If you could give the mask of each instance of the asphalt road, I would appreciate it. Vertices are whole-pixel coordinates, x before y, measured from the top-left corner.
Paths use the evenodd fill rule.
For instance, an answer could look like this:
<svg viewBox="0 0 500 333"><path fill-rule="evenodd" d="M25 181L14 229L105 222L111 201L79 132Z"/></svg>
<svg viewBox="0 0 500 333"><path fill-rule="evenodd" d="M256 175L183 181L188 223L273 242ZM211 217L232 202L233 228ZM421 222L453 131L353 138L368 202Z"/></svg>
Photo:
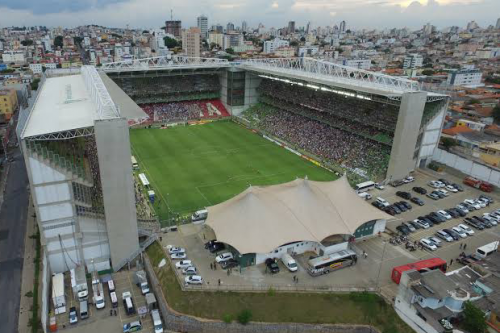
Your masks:
<svg viewBox="0 0 500 333"><path fill-rule="evenodd" d="M27 189L28 181L27 175L25 169L25 164L18 148L11 155L15 159L11 163L5 191L4 201L1 208L0 215L0 293L1 297L0 306L0 322L1 332L9 333L18 332L18 322L20 302L20 295L22 275L27 214L28 202L28 193Z"/></svg>

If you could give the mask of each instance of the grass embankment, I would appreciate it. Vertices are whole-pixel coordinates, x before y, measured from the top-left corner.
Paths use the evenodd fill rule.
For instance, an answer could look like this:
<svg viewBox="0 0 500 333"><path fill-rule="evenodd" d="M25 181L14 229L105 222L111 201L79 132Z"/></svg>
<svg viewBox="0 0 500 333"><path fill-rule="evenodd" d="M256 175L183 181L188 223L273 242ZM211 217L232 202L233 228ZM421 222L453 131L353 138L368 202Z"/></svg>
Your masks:
<svg viewBox="0 0 500 333"><path fill-rule="evenodd" d="M146 251L155 269L167 301L172 308L179 312L200 317L227 321L228 317L234 319L244 310L250 310L253 321L268 322L285 322L347 324L370 324L376 327L383 333L408 333L413 332L398 316L391 306L387 305L379 295L364 293L337 294L333 293L281 293L277 292L257 293L182 291L169 264L159 269L157 265L165 255L159 243L154 242Z"/></svg>
<svg viewBox="0 0 500 333"><path fill-rule="evenodd" d="M265 185L278 184L306 177L312 180L329 181L337 178L334 174L307 161L233 122L222 121L206 124L186 127L182 126L166 129L131 129L131 140L133 152L140 166L140 172L144 172L156 194L155 209L161 221L172 217L172 213L183 215L227 200L246 189L250 185Z"/></svg>
<svg viewBox="0 0 500 333"><path fill-rule="evenodd" d="M39 324L40 326L38 315L39 301L38 296L39 292L38 291L40 275L41 246L40 239L40 234L38 230L36 234L30 236L30 238L35 239L36 243L36 249L34 261L34 283L33 290L31 294L33 298L33 302L31 310L32 314L29 322L29 326L31 326L31 333L37 333L39 330Z"/></svg>

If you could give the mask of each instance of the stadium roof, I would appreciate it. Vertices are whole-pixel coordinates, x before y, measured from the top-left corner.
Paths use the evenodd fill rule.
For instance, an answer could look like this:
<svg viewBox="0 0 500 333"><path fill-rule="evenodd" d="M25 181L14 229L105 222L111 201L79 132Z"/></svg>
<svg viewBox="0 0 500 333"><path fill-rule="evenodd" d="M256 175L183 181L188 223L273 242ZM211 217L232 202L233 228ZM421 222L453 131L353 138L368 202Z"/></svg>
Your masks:
<svg viewBox="0 0 500 333"><path fill-rule="evenodd" d="M45 138L53 134L89 128L94 127L94 120L118 118L123 117L129 120L145 119L147 116L130 97L125 94L105 73L98 73L93 66L84 66L78 74L64 75L46 78L42 84L22 132L22 138Z"/></svg>
<svg viewBox="0 0 500 333"><path fill-rule="evenodd" d="M96 106L86 88L82 74L57 77L47 78L41 87L23 133L23 138L89 127L93 127L94 119L98 118Z"/></svg>
<svg viewBox="0 0 500 333"><path fill-rule="evenodd" d="M217 205L208 207L208 216L206 224L214 230L218 241L229 244L242 253L267 253L282 245L297 241L313 241L320 242L330 236L338 234L354 234L357 228L368 221L393 218L391 216L375 208L355 193L344 176L338 180L329 182L321 182L299 179L285 184L261 187L252 186L232 199Z"/></svg>

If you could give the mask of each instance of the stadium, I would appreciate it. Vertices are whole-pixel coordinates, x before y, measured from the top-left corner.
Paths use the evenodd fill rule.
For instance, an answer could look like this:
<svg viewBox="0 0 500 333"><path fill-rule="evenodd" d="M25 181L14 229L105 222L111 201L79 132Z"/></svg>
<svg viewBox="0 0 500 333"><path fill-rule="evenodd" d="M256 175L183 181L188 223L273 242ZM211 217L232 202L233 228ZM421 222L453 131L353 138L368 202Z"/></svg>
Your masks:
<svg viewBox="0 0 500 333"><path fill-rule="evenodd" d="M98 70L88 65L79 70L59 70L47 71L32 107L21 112L18 128L44 246L53 272L62 272L84 262L90 270L119 269L128 263L146 246L156 239L155 233L161 227L186 222L193 212L228 201L251 187L284 184L300 178L316 182L331 182L346 174L351 182L370 180L385 182L401 179L418 167L428 164L438 142L448 100L447 96L424 91L417 82L307 58L250 60L241 62L171 56L104 64ZM366 222L383 220L384 216L374 216L372 220L358 221L347 229L332 228L358 236L358 228L366 229ZM372 222L369 234L383 230L385 223L374 228ZM132 168L131 155L137 160L137 167Z"/></svg>

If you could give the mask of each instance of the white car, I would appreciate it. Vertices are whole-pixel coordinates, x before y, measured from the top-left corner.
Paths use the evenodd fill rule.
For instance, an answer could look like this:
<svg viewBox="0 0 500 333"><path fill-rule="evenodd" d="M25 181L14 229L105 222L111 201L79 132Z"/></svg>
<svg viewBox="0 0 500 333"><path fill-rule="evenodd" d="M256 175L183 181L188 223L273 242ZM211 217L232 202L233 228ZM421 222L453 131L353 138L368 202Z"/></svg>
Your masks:
<svg viewBox="0 0 500 333"><path fill-rule="evenodd" d="M192 266L192 261L190 260L182 260L178 262L177 262L175 266L176 266L177 269L184 268Z"/></svg>
<svg viewBox="0 0 500 333"><path fill-rule="evenodd" d="M433 242L426 238L422 238L420 241L420 244L427 249L433 251L437 250L437 247Z"/></svg>
<svg viewBox="0 0 500 333"><path fill-rule="evenodd" d="M186 254L181 252L182 253L172 253L171 255L171 259L176 260L181 259L185 259L187 258Z"/></svg>
<svg viewBox="0 0 500 333"><path fill-rule="evenodd" d="M485 208L487 205L484 201L476 200L475 199L475 203L481 207L481 208Z"/></svg>
<svg viewBox="0 0 500 333"><path fill-rule="evenodd" d="M195 275L197 274L197 270L196 267L192 266L188 266L190 267L187 267L182 270L182 274L185 275Z"/></svg>
<svg viewBox="0 0 500 333"><path fill-rule="evenodd" d="M201 276L197 275L190 275L192 276L187 276L185 279L185 283L188 284L196 284L200 285L203 284L203 278Z"/></svg>
<svg viewBox="0 0 500 333"><path fill-rule="evenodd" d="M461 204L458 204L456 207L456 208L461 209L464 213L468 214L470 212L465 205Z"/></svg>
<svg viewBox="0 0 500 333"><path fill-rule="evenodd" d="M417 224L423 228L423 229L427 229L431 226L426 222L424 221L419 219L416 219L412 221Z"/></svg>
<svg viewBox="0 0 500 333"><path fill-rule="evenodd" d="M495 226L498 225L498 218L488 213L484 213L482 217L493 225Z"/></svg>
<svg viewBox="0 0 500 333"><path fill-rule="evenodd" d="M436 191L442 194L446 197L449 196L449 192L443 189L440 189Z"/></svg>
<svg viewBox="0 0 500 333"><path fill-rule="evenodd" d="M184 253L187 251L184 248L172 246L173 247L167 247L169 252L169 254L178 253Z"/></svg>
<svg viewBox="0 0 500 333"><path fill-rule="evenodd" d="M427 238L429 239L429 240L434 243L437 247L441 247L442 246L442 242L439 238L432 236Z"/></svg>
<svg viewBox="0 0 500 333"><path fill-rule="evenodd" d="M438 214L448 220L452 219L452 216L450 214L443 210L440 210L436 212Z"/></svg>
<svg viewBox="0 0 500 333"><path fill-rule="evenodd" d="M488 199L482 198L478 198L477 201L481 202L479 203L484 203L485 206L487 206L491 203L490 202Z"/></svg>
<svg viewBox="0 0 500 333"><path fill-rule="evenodd" d="M439 181L436 181L434 180L429 182L429 186L433 187L434 188L440 188L445 187L445 184Z"/></svg>
<svg viewBox="0 0 500 333"><path fill-rule="evenodd" d="M470 236L474 235L475 232L471 228L464 224L460 224L456 226L460 228L466 233L466 234Z"/></svg>
<svg viewBox="0 0 500 333"><path fill-rule="evenodd" d="M372 199L372 198L371 194L370 194L366 192L360 192L362 193L358 193L358 196L364 199L364 200L368 200Z"/></svg>
<svg viewBox="0 0 500 333"><path fill-rule="evenodd" d="M456 232L461 238L466 238L468 235L463 229L457 226L453 227L452 230Z"/></svg>
<svg viewBox="0 0 500 333"><path fill-rule="evenodd" d="M226 252L216 256L216 258L215 258L217 263L223 262L228 260L233 259L233 257L232 253L228 252Z"/></svg>
<svg viewBox="0 0 500 333"><path fill-rule="evenodd" d="M442 230L438 230L436 233L436 236L448 242L452 242L455 240L449 234Z"/></svg>
<svg viewBox="0 0 500 333"><path fill-rule="evenodd" d="M375 186L376 189L380 190L384 190L385 188L384 186L378 183L376 183Z"/></svg>
<svg viewBox="0 0 500 333"><path fill-rule="evenodd" d="M456 188L451 185L448 185L444 188L447 190L453 193L457 193L459 191Z"/></svg>
<svg viewBox="0 0 500 333"><path fill-rule="evenodd" d="M380 197L377 197L376 200L378 202L384 206L385 207L391 206L390 205L390 203L386 200Z"/></svg>
<svg viewBox="0 0 500 333"><path fill-rule="evenodd" d="M481 209L481 206L475 202L476 201L470 199L466 199L465 201L464 199L464 203L471 205L471 206L475 208L474 209L478 210Z"/></svg>
<svg viewBox="0 0 500 333"><path fill-rule="evenodd" d="M403 181L406 183L410 183L414 181L415 179L413 178L415 177L410 176L406 177Z"/></svg>

